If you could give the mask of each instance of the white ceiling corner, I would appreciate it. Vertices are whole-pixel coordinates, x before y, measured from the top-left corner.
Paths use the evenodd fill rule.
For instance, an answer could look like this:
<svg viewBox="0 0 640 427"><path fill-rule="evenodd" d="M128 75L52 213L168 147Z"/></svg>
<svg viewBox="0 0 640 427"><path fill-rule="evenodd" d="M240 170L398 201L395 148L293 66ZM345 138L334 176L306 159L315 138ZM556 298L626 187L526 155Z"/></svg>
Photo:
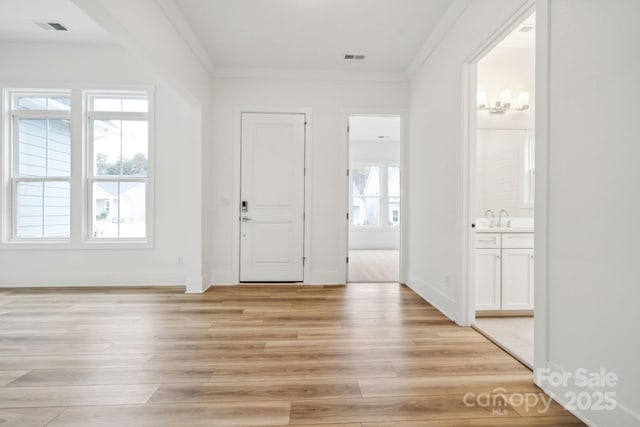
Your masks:
<svg viewBox="0 0 640 427"><path fill-rule="evenodd" d="M442 16L440 20L412 61L407 68L407 76L410 80L419 69L427 60L431 54L438 46L471 2L471 0L454 0L447 10Z"/></svg>
<svg viewBox="0 0 640 427"><path fill-rule="evenodd" d="M114 43L109 34L105 31L88 16L75 4L68 0L1 0L0 5L0 40L21 42L86 43ZM36 24L47 22L55 22L60 23L66 27L69 31L57 31L44 29Z"/></svg>
<svg viewBox="0 0 640 427"><path fill-rule="evenodd" d="M175 28L177 32L208 72L213 75L215 71L215 64L212 58L200 39L193 30L181 10L177 5L175 0L156 0L156 2L167 18Z"/></svg>

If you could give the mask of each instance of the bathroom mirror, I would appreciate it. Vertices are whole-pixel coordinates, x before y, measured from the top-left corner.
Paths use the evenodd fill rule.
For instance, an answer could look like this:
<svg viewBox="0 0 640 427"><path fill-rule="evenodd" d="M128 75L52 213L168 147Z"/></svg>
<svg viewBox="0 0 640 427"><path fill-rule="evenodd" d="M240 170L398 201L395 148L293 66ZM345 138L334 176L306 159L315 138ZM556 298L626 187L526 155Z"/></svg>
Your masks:
<svg viewBox="0 0 640 427"><path fill-rule="evenodd" d="M477 217L484 217L484 212L490 209L496 213L505 208L512 217L533 217L534 213L535 183L535 142L534 131L530 129L478 129L477 134L476 192L477 198Z"/></svg>

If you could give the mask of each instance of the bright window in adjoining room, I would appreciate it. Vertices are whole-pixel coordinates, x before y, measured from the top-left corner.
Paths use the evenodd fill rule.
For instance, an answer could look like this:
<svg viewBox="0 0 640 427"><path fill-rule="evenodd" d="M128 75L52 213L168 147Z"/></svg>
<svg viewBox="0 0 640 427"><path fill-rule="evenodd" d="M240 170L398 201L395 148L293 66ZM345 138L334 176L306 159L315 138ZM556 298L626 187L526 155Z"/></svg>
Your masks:
<svg viewBox="0 0 640 427"><path fill-rule="evenodd" d="M398 226L400 219L400 170L399 166L396 165L392 166L387 166L386 172L387 192L388 223L389 226Z"/></svg>
<svg viewBox="0 0 640 427"><path fill-rule="evenodd" d="M90 196L89 205L89 238L94 239L146 239L148 235L147 229L148 221L149 133L148 99L145 93L134 93L120 94L87 92L87 123L88 135L87 146L90 156L88 176Z"/></svg>
<svg viewBox="0 0 640 427"><path fill-rule="evenodd" d="M24 240L69 240L71 232L71 92L40 93L17 91L9 91L7 99L9 107L7 120L10 143L6 152L11 160L8 165L9 179L8 187L10 211L10 232L13 239Z"/></svg>
<svg viewBox="0 0 640 427"><path fill-rule="evenodd" d="M351 223L354 228L377 228L394 227L398 225L400 220L400 169L398 165L375 164L354 164L350 172L351 178Z"/></svg>
<svg viewBox="0 0 640 427"><path fill-rule="evenodd" d="M381 168L377 165L355 165L351 171L352 183L352 221L353 225L359 227L376 226L380 226L381 189L380 174Z"/></svg>

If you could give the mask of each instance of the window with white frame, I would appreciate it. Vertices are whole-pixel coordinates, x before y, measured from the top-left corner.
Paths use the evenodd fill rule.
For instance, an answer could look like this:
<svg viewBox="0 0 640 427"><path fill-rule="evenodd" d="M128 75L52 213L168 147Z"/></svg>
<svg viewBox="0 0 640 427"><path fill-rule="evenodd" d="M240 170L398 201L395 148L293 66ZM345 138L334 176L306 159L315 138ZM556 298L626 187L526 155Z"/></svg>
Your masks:
<svg viewBox="0 0 640 427"><path fill-rule="evenodd" d="M400 219L400 169L398 165L380 164L353 164L351 172L351 223L354 228L388 228L398 226Z"/></svg>
<svg viewBox="0 0 640 427"><path fill-rule="evenodd" d="M400 169L398 165L394 165L392 166L387 166L386 173L387 197L388 221L388 225L393 227L398 225L400 220Z"/></svg>
<svg viewBox="0 0 640 427"><path fill-rule="evenodd" d="M87 117L88 175L88 187L89 195L88 206L90 230L89 235L91 239L146 239L148 234L147 230L149 161L149 101L146 93L108 93L86 92Z"/></svg>
<svg viewBox="0 0 640 427"><path fill-rule="evenodd" d="M11 160L8 165L9 186L10 230L11 238L18 240L69 240L71 231L71 92L52 92L8 91L7 103L9 107L8 116L9 148L5 151Z"/></svg>

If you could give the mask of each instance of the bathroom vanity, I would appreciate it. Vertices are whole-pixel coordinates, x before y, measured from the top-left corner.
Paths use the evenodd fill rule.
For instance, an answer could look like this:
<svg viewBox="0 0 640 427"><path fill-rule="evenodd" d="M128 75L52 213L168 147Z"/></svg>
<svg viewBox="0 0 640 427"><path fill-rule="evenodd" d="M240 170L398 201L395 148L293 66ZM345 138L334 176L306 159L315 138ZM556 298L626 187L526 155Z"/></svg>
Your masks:
<svg viewBox="0 0 640 427"><path fill-rule="evenodd" d="M533 302L534 290L534 234L532 228L489 227L477 229L475 235L475 270L476 310L505 311L532 311L534 307Z"/></svg>

